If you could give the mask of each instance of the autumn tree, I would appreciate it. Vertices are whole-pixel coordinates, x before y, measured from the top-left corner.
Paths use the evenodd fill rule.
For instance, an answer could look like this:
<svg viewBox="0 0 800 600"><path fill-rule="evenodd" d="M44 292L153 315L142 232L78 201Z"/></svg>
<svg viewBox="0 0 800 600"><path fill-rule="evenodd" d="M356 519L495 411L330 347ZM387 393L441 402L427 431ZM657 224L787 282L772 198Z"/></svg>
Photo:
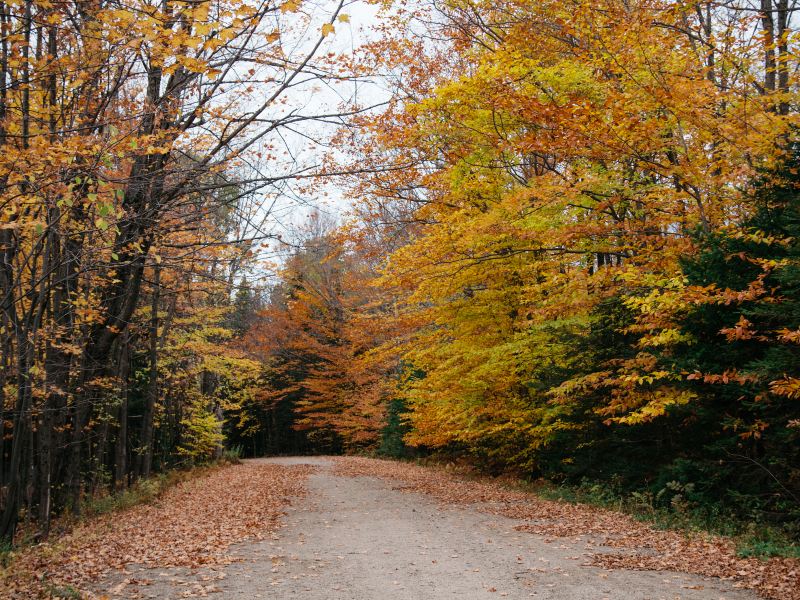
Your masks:
<svg viewBox="0 0 800 600"><path fill-rule="evenodd" d="M531 474L577 472L592 448L610 448L594 441L628 440L617 448L615 465L640 466L633 485L644 485L658 470L645 467L669 462L688 449L647 441L680 438L697 450L719 433L736 446L732 430L688 425L748 415L732 428L755 439L773 426L777 439L792 440L793 408L776 396L767 404L763 392L792 394L794 374L781 357L791 356L793 323L753 326L763 338L758 350L778 361L760 374L760 388L731 389L725 416L706 409L707 394L695 388L705 377L734 379L720 364L688 367L701 351L724 362L737 363L735 331L747 337L752 318L733 311L704 325L705 350L691 332L705 307L725 313L720 301L765 300L757 312L777 303L764 286L780 295L777 275L792 277L781 256L774 265L759 253L783 252L787 242L751 250L701 285L694 280L711 247L723 242L732 252L748 239L763 210L764 196L752 191L755 182L787 191L795 184L784 176L795 134L791 8L782 2L760 4L661 1L542 3L514 0L501 4L459 0L420 8L401 15L403 40L388 33L377 43L376 69L396 76L395 96L383 112L358 117L358 128L345 131L339 141L372 170L351 183L361 230L392 230L400 241L385 252L380 285L395 301L391 322L405 324L404 334L384 342L371 354L383 357L392 351L400 371L394 395L406 401L407 441L418 446L470 454L499 467L523 468ZM784 465L779 484L789 489L789 446L777 441L775 460ZM775 406L766 426L754 414ZM719 290L729 282L727 273L739 280L727 293ZM763 239L789 239L770 230ZM755 365L735 367L752 374Z"/></svg>
<svg viewBox="0 0 800 600"><path fill-rule="evenodd" d="M281 134L308 121L324 122L336 116L287 106L287 92L335 74L337 82L348 80L335 53L322 53L344 4L310 12L299 2L282 3L150 1L100 3L15 1L0 4L1 37L0 44L0 203L0 333L3 367L0 382L0 410L3 420L0 537L12 538L23 504L46 534L51 515L68 507L77 512L85 495L103 487L111 461L117 483L150 472L153 457L178 447L160 445L164 387L158 376L184 306L192 312L204 295L203 308L222 321L243 265L252 260L259 243L271 235L258 225L269 211L262 200L311 167L281 155ZM313 32L302 43L285 45L301 32ZM219 365L205 364L208 372L219 374ZM128 410L140 401L141 417Z"/></svg>
<svg viewBox="0 0 800 600"><path fill-rule="evenodd" d="M272 291L269 303L248 335L247 347L260 353L266 364L267 389L261 401L275 408L288 402L294 415L293 427L305 432L311 447L327 452L375 447L384 424L387 365L380 361L366 360L366 355L389 337L390 331L383 327L381 319L387 307L369 283L375 278L374 265L359 248L351 244L333 224L315 212L300 231L280 273L280 282Z"/></svg>

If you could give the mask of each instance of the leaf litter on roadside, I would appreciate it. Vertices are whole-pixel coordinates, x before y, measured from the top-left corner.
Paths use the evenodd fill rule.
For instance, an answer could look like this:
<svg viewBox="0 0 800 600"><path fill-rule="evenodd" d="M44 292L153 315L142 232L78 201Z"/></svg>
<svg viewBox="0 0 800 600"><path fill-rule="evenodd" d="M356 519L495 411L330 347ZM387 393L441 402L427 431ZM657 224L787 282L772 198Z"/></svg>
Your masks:
<svg viewBox="0 0 800 600"><path fill-rule="evenodd" d="M682 532L657 530L625 514L588 505L546 500L529 493L513 490L487 478L470 479L439 467L424 467L408 463L353 457L336 458L335 471L338 475L354 477L367 476L383 478L392 482L393 489L428 494L446 505L471 505L480 511L526 521L515 529L550 537L569 538L591 535L590 543L628 551L613 553L595 553L591 558L592 565L610 569L669 570L735 581L736 586L756 590L763 597L775 600L800 600L800 559L772 558L766 560L738 557L733 540L709 534L688 535Z"/></svg>
<svg viewBox="0 0 800 600"><path fill-rule="evenodd" d="M303 496L306 476L315 468L307 465L286 466L261 463L244 463L214 470L209 474L182 482L164 493L156 503L136 506L120 513L113 513L81 523L66 536L19 551L0 586L0 597L14 599L58 596L58 590L78 590L86 597L92 597L89 587L113 570L123 570L131 564L149 568L182 567L192 569L230 564L234 559L228 552L230 545L249 539L261 539L277 528L278 520L293 497ZM129 584L147 584L142 580L129 579L117 584L120 592ZM205 595L212 590L208 587L184 591L189 595Z"/></svg>

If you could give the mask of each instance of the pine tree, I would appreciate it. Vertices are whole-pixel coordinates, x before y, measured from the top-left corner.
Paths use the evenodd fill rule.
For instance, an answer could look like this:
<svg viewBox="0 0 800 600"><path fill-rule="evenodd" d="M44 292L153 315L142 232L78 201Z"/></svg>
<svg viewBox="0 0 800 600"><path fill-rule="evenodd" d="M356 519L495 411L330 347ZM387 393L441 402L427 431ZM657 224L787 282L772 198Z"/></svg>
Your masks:
<svg viewBox="0 0 800 600"><path fill-rule="evenodd" d="M689 471L708 488L709 495L732 498L732 504L749 505L788 516L800 514L800 342L800 197L797 153L781 169L762 178L753 192L754 213L741 227L702 237L700 254L683 262L683 270L690 286L712 291L687 314L680 326L691 338L672 354L670 369L688 373L688 386L700 399L675 411L680 418L682 455L690 460L676 460L673 471Z"/></svg>

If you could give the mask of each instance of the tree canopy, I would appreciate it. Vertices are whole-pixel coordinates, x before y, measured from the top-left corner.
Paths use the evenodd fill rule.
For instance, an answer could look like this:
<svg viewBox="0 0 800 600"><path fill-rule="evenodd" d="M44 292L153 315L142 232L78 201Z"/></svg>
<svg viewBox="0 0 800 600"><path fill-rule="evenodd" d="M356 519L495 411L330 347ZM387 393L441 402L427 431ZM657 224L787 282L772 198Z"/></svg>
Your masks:
<svg viewBox="0 0 800 600"><path fill-rule="evenodd" d="M797 8L787 1L633 0L385 2L369 39L345 55L327 45L351 21L342 4L218 2L49 3L43 0L6 0L0 7L3 35L0 50L0 302L1 536L12 537L21 514L34 515L45 533L53 511L78 510L83 498L168 467L218 456L225 445L250 453L383 451L399 457L433 452L465 457L487 468L568 482L599 480L624 491L643 490L667 505L677 496L746 516L771 519L800 536L800 308ZM319 209L280 241L265 228L275 195L322 198L333 181L351 203L349 213L330 219ZM382 87L387 101L369 104L355 94L334 109L314 111L315 86L345 82ZM325 155L309 166L286 139L324 138ZM280 246L273 281L263 283L265 242Z"/></svg>

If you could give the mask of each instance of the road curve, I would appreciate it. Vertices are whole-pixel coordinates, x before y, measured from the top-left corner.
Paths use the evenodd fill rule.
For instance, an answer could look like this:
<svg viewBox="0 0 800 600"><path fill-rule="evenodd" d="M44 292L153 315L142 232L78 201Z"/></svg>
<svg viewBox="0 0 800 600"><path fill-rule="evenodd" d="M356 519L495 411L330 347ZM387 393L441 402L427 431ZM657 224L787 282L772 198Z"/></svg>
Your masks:
<svg viewBox="0 0 800 600"><path fill-rule="evenodd" d="M221 571L192 573L170 570L146 574L150 584L139 588L139 597L172 598L205 596L236 600L265 599L340 600L545 599L564 600L639 599L699 599L754 600L755 593L734 588L729 582L678 573L603 569L587 565L589 557L598 547L516 531L519 521L466 508L443 507L424 495L394 490L391 482L369 477L345 477L334 474L331 459L312 457L255 459L287 465L314 464L319 469L309 477L307 496L294 502L275 538L238 545L235 553L239 559Z"/></svg>

